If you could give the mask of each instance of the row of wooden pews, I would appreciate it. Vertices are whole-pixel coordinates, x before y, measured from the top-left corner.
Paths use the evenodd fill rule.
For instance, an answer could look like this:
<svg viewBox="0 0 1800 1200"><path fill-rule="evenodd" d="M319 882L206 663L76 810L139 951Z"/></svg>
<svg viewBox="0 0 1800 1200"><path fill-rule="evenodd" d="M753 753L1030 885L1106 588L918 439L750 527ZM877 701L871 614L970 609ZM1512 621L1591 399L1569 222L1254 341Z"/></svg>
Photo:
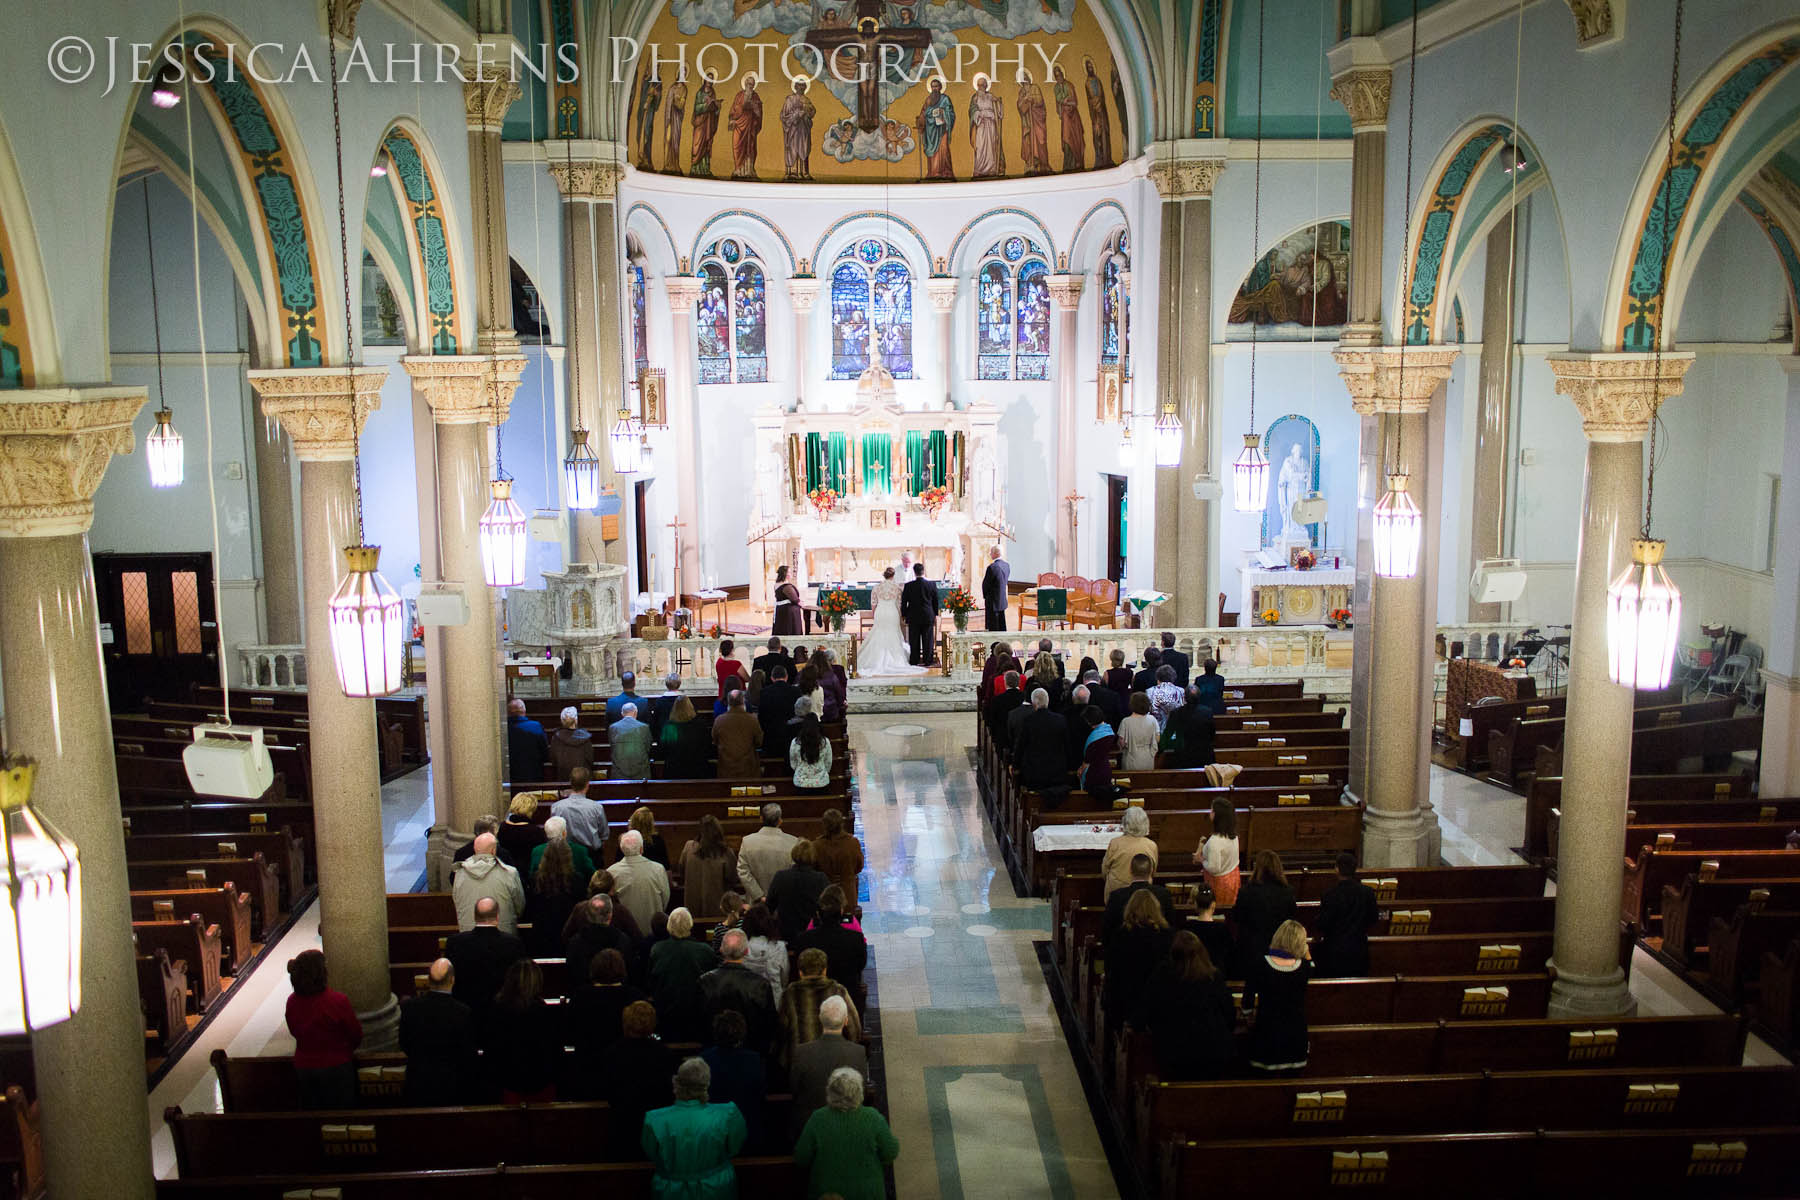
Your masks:
<svg viewBox="0 0 1800 1200"><path fill-rule="evenodd" d="M1489 765L1490 738L1497 734L1503 735L1519 721L1547 718L1561 719L1566 713L1566 696L1556 695L1509 701L1492 700L1478 703L1462 712L1469 729L1465 734L1458 730L1459 764L1466 772L1485 770ZM1634 705L1639 708L1663 708L1682 704L1685 698L1683 689L1677 685L1665 689L1634 692Z"/></svg>
<svg viewBox="0 0 1800 1200"><path fill-rule="evenodd" d="M1655 748L1640 761L1647 769L1652 760L1672 765L1683 757L1728 754L1738 748L1742 730L1755 727L1760 745L1760 717L1735 719L1736 697L1720 697L1685 703L1643 704L1642 698L1662 693L1639 693L1640 702L1634 713L1634 747L1640 742ZM1559 750L1563 743L1565 716L1536 714L1535 709L1550 708L1554 700L1546 699L1524 706L1524 712L1488 731L1486 754L1488 780L1522 792L1537 769L1539 749ZM1670 757L1670 747L1691 745L1695 748Z"/></svg>

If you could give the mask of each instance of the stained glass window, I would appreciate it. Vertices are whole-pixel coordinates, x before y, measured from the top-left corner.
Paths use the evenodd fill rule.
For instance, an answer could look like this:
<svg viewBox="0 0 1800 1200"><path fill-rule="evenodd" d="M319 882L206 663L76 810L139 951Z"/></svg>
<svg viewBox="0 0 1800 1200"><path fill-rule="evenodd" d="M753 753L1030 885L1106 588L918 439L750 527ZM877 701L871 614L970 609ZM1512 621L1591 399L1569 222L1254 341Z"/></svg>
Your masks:
<svg viewBox="0 0 1800 1200"><path fill-rule="evenodd" d="M1129 297L1126 291L1124 275L1130 268L1128 234L1122 229L1111 238L1102 252L1100 271L1101 302L1100 313L1100 361L1102 365L1115 365L1124 362L1126 376L1130 375L1128 349L1123 343L1129 327Z"/></svg>
<svg viewBox="0 0 1800 1200"><path fill-rule="evenodd" d="M1038 244L1018 234L997 241L985 254L977 274L977 348L978 378L985 380L1043 380L1048 378L1049 345L1049 301L1046 256Z"/></svg>
<svg viewBox="0 0 1800 1200"><path fill-rule="evenodd" d="M696 307L700 384L759 383L768 380L766 296L766 280L756 249L736 239L726 238L712 244L704 251L699 272L703 290Z"/></svg>
<svg viewBox="0 0 1800 1200"><path fill-rule="evenodd" d="M911 271L894 245L868 238L841 251L832 275L831 292L832 341L832 379L856 379L870 364L872 354L897 379L913 378Z"/></svg>
<svg viewBox="0 0 1800 1200"><path fill-rule="evenodd" d="M634 358L637 374L641 375L648 365L647 343L646 288L646 274L642 264L638 262L632 262L629 267L629 279L633 337Z"/></svg>

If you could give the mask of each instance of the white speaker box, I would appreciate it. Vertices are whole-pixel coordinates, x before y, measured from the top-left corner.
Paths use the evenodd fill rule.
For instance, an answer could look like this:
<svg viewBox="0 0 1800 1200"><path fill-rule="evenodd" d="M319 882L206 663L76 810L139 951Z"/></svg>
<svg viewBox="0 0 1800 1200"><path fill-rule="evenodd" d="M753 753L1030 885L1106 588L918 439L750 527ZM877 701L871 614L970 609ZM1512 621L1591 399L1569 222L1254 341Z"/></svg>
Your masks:
<svg viewBox="0 0 1800 1200"><path fill-rule="evenodd" d="M194 743L183 749L183 763L192 786L197 793L251 799L261 796L272 784L274 773L261 728L202 724L193 728Z"/></svg>
<svg viewBox="0 0 1800 1200"><path fill-rule="evenodd" d="M1520 559L1483 559L1470 579L1470 599L1477 603L1504 603L1514 601L1521 595L1527 580L1527 573L1521 569Z"/></svg>
<svg viewBox="0 0 1800 1200"><path fill-rule="evenodd" d="M460 584L446 582L429 582L422 585L416 604L416 610L421 626L458 626L466 624L470 618L470 607Z"/></svg>

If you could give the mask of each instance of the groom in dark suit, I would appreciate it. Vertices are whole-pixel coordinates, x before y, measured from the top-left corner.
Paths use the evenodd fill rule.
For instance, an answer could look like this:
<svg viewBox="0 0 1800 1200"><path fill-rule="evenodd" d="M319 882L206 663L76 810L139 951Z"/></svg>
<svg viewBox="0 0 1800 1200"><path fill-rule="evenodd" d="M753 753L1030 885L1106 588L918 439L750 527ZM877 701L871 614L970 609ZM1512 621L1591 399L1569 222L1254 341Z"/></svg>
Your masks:
<svg viewBox="0 0 1800 1200"><path fill-rule="evenodd" d="M1002 548L997 545L990 549L990 563L985 572L982 585L985 621L985 628L989 631L1005 631L1007 627L1008 587L1010 576L1010 566L1002 556Z"/></svg>
<svg viewBox="0 0 1800 1200"><path fill-rule="evenodd" d="M935 666L935 633L940 604L936 583L925 578L925 567L923 563L914 564L914 579L905 585L902 594L900 615L907 629L910 648L909 662L916 666Z"/></svg>

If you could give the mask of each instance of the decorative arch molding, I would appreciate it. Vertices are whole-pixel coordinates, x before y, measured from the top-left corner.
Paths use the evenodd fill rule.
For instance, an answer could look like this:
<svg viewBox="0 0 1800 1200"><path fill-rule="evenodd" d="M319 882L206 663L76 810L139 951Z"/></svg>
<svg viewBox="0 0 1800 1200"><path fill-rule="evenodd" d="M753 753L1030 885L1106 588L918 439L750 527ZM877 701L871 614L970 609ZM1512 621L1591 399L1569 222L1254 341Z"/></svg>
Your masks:
<svg viewBox="0 0 1800 1200"><path fill-rule="evenodd" d="M842 230L861 222L880 223L889 235L895 227L905 230L916 244L920 257L916 274L920 276L946 274L950 261L934 259L931 255L928 241L919 229L907 219L891 212L867 210L843 216L826 228L818 240L808 265L814 267L826 261L826 249L832 246Z"/></svg>
<svg viewBox="0 0 1800 1200"><path fill-rule="evenodd" d="M1099 249L1116 225L1122 225L1130 232L1131 222L1125 209L1117 201L1109 199L1094 204L1078 219L1068 243L1068 251L1072 270L1088 270L1097 265ZM1089 263L1083 255L1084 237L1088 231L1090 224L1094 224L1099 235L1094 241L1096 262ZM1102 213L1109 210L1117 215L1117 220L1107 222L1103 227L1097 224Z"/></svg>
<svg viewBox="0 0 1800 1200"><path fill-rule="evenodd" d="M733 225L748 228L756 234L755 240L762 241L764 233L780 246L786 258L788 274L796 273L798 260L790 241L782 230L760 213L747 209L726 209L712 215L698 229L689 258L691 262L697 263L705 247Z"/></svg>
<svg viewBox="0 0 1800 1200"><path fill-rule="evenodd" d="M1457 309L1462 279L1470 265L1485 253L1487 237L1508 213L1521 209L1527 199L1541 192L1548 192L1554 205L1554 193L1550 191L1547 173L1537 170L1531 172L1523 183L1487 208L1465 212L1442 285L1448 294L1457 298L1451 308ZM1445 341L1444 335L1450 328L1458 328L1456 311L1446 314L1446 323L1432 330L1432 341ZM1560 231L1560 210L1556 212Z"/></svg>
<svg viewBox="0 0 1800 1200"><path fill-rule="evenodd" d="M985 211L963 225L953 242L948 257L949 266L952 272L958 271L962 264L960 255L962 247L972 233L984 223L990 221L1007 222L1008 218L1016 218L1026 222L1041 235L1053 269L1057 269L1058 260L1054 240L1047 226L1034 214L1018 207L1004 206Z"/></svg>
<svg viewBox="0 0 1800 1200"><path fill-rule="evenodd" d="M559 66L564 60L565 53L570 61L579 62L579 49L584 16L576 0L546 0L546 28L553 43L551 59L554 71L549 98L551 136L555 138L579 138L583 137L582 90L580 77L564 83L561 79L562 71Z"/></svg>
<svg viewBox="0 0 1800 1200"><path fill-rule="evenodd" d="M1227 0L1200 0L1196 33L1192 128L1191 136L1198 138L1216 138L1223 126L1221 106L1226 62L1224 50L1227 30Z"/></svg>
<svg viewBox="0 0 1800 1200"><path fill-rule="evenodd" d="M1667 167L1666 145L1660 135L1652 146L1632 199L1623 237L1609 277L1607 308L1602 326L1618 350L1641 353L1672 345L1678 303L1670 302L1659 312L1656 297L1663 280L1665 260L1670 264L1664 296L1672 301L1683 293L1696 256L1689 252L1704 242L1698 221L1689 221L1696 196L1703 196L1712 180L1709 170L1726 154L1749 113L1769 91L1772 84L1800 60L1800 22L1789 22L1739 43L1702 76L1678 109L1676 143L1672 172ZM1668 182L1668 209L1662 208L1665 177Z"/></svg>
<svg viewBox="0 0 1800 1200"><path fill-rule="evenodd" d="M1795 321L1800 325L1800 220L1793 212L1773 201L1762 188L1751 188L1740 194L1737 200L1763 230L1781 264L1788 287L1788 298Z"/></svg>
<svg viewBox="0 0 1800 1200"><path fill-rule="evenodd" d="M409 121L401 120L389 126L380 143L394 165L388 180L413 232L411 243L415 301L422 308L416 328L420 351L435 355L453 355L469 352L473 346L470 306L462 301L465 293L458 288L460 239L455 238L447 208L450 194L442 186L443 172L425 134Z"/></svg>
<svg viewBox="0 0 1800 1200"><path fill-rule="evenodd" d="M49 291L25 195L4 127L0 125L0 390L41 386L60 381L59 357L49 299Z"/></svg>
<svg viewBox="0 0 1800 1200"><path fill-rule="evenodd" d="M633 203L626 211L623 225L627 231L639 230L660 232L667 250L666 269L663 273L673 273L678 265L679 255L667 222L654 207L641 201ZM655 241L655 237L639 238L648 252L648 246ZM643 220L636 219L641 212Z"/></svg>

